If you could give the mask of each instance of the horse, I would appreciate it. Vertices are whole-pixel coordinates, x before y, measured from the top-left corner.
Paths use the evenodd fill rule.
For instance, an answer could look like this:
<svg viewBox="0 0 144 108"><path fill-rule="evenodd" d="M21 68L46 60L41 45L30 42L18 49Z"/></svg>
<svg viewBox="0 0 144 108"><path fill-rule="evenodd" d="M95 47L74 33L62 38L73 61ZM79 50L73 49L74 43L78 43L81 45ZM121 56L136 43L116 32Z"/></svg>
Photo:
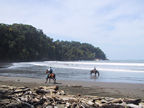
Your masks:
<svg viewBox="0 0 144 108"><path fill-rule="evenodd" d="M94 69L90 71L91 76L94 72L95 76L96 76L97 73L99 78L100 74L98 70Z"/></svg>
<svg viewBox="0 0 144 108"><path fill-rule="evenodd" d="M53 79L54 83L56 83L56 75L54 73L50 73L50 71L46 70L47 78L46 77L46 82L45 82L46 84L49 79L49 84L51 79Z"/></svg>

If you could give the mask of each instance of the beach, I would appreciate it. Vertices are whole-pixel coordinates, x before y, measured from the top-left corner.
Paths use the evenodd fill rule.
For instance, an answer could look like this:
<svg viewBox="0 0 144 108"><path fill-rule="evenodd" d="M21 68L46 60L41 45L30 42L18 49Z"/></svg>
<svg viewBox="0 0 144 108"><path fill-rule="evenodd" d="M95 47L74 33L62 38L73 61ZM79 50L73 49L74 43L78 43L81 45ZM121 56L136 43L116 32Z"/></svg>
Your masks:
<svg viewBox="0 0 144 108"><path fill-rule="evenodd" d="M119 83L101 82L93 82L75 81L70 81L58 80L56 84L55 83L54 85L52 80L51 83L49 83L45 84L45 79L30 78L20 77L8 77L0 76L0 85L17 86L24 86L32 88L40 86L48 86L55 85L59 86L60 89L64 90L67 94L74 95L86 95L97 96L106 97L123 98L132 98L136 99L141 98L139 99L144 99L144 84L139 84L123 83Z"/></svg>
<svg viewBox="0 0 144 108"><path fill-rule="evenodd" d="M22 107L24 106L30 108L37 108L46 107L51 108L55 106L57 108L67 108L75 106L82 106L85 108L123 108L127 107L134 108L144 108L144 83L143 77L144 73L143 70L140 70L144 64L144 63L138 63L136 64L123 62L125 63L110 63L106 62L102 64L101 62L65 62L49 61L44 62L27 62L13 63L9 66L2 65L2 68L0 68L0 104L2 108L17 107ZM52 79L50 83L45 84L45 80L46 76L45 71L49 66L53 66L54 72L56 75L56 83L55 85ZM93 64L97 64L100 73L99 78L89 74L89 70L92 68ZM138 70L130 70L131 66L132 67ZM116 69L115 65L117 65L120 70ZM103 70L107 69L107 71L100 70L103 68ZM89 68L82 68L87 66ZM120 69L120 67L125 69ZM119 65L123 65L122 67ZM113 71L112 69L113 66Z"/></svg>

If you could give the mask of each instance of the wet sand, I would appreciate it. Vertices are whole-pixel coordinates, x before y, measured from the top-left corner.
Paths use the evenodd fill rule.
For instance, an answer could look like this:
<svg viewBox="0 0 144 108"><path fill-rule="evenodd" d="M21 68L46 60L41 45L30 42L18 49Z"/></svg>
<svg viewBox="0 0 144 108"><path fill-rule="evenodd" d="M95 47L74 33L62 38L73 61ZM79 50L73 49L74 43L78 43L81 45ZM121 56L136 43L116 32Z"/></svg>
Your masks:
<svg viewBox="0 0 144 108"><path fill-rule="evenodd" d="M100 82L91 82L73 81L63 81L61 80L56 82L58 83L54 84L52 80L51 83L49 83L45 84L45 79L28 78L20 77L8 77L0 76L0 84L10 85L19 86L26 86L32 88L42 85L57 85L68 94L77 95L90 95L95 96L112 97L118 97L123 98L121 97L134 98L139 98L144 99L144 84L136 84L122 83L118 83Z"/></svg>

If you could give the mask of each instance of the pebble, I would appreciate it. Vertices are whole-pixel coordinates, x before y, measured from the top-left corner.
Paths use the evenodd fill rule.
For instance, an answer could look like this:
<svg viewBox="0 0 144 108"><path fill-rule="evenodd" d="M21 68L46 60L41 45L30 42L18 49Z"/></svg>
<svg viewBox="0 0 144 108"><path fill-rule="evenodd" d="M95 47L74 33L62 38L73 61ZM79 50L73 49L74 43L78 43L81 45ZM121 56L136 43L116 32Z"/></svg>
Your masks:
<svg viewBox="0 0 144 108"><path fill-rule="evenodd" d="M26 108L144 108L144 102L142 99L138 99L120 98L103 97L93 96L87 96L71 95L67 95L63 90L59 90L59 87L57 86L41 86L34 89L31 89L27 87L17 87L4 85L0 85L0 108L17 108L21 107Z"/></svg>

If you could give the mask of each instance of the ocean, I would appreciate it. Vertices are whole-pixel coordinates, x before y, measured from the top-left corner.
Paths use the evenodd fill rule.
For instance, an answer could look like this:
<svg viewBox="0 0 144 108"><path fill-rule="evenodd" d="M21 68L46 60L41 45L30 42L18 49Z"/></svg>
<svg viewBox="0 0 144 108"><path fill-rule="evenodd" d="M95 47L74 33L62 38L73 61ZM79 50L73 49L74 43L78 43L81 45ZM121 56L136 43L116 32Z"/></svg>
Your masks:
<svg viewBox="0 0 144 108"><path fill-rule="evenodd" d="M121 61L116 60L114 61L106 60L104 61L51 61L31 62L24 62L12 63L12 66L11 66L7 68L0 68L0 76L19 77L27 77L36 78L45 79L46 76L45 71L50 67L54 68L53 69L53 71L56 75L56 79L59 80L69 80L84 81L103 82L113 82L132 83L144 83L144 61L138 61L134 60L128 61L121 60ZM90 69L91 71L95 66L100 73L100 75L99 77L95 77L93 74L91 77L90 73Z"/></svg>

